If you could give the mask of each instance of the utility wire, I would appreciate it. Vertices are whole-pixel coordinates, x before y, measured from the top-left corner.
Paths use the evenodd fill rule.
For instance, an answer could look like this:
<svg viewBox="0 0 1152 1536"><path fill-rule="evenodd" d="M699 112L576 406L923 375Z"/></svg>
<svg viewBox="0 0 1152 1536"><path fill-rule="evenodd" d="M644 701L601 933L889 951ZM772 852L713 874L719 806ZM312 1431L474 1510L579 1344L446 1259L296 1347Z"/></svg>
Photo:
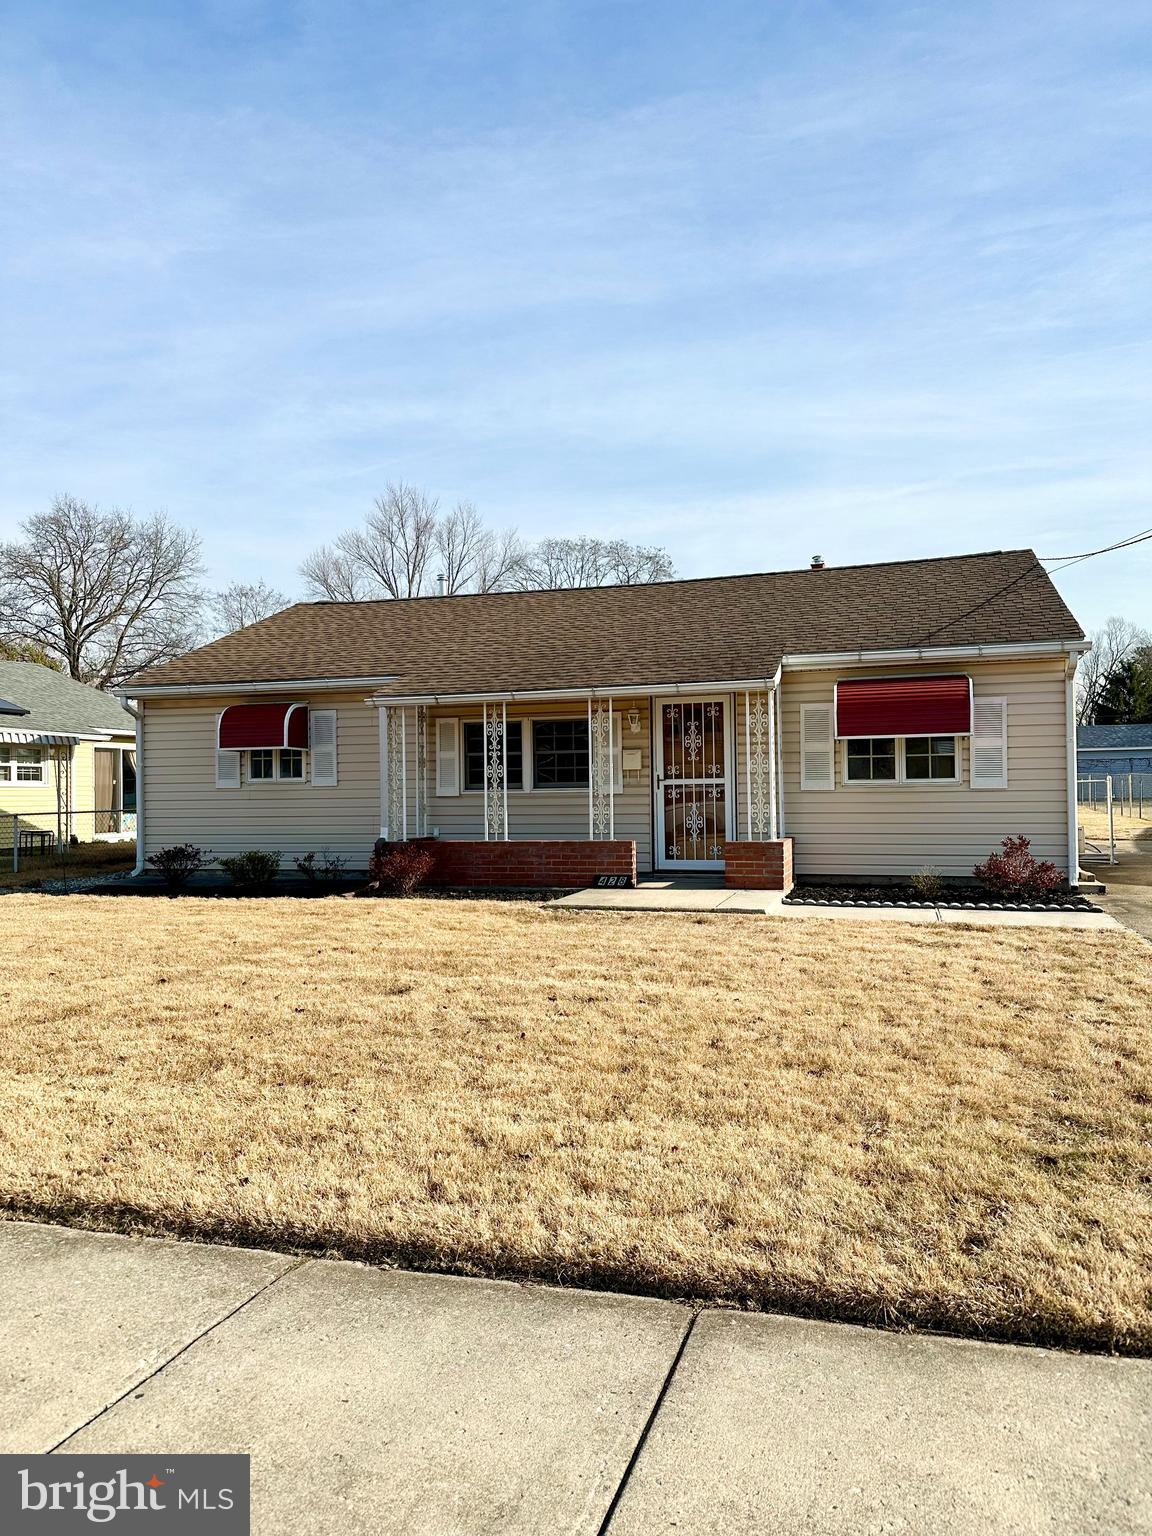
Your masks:
<svg viewBox="0 0 1152 1536"><path fill-rule="evenodd" d="M1107 553L1134 546L1152 538L1152 529L1148 529L1108 546L1080 554L1055 557L1037 557L1045 564L1056 564L1058 569Z"/></svg>

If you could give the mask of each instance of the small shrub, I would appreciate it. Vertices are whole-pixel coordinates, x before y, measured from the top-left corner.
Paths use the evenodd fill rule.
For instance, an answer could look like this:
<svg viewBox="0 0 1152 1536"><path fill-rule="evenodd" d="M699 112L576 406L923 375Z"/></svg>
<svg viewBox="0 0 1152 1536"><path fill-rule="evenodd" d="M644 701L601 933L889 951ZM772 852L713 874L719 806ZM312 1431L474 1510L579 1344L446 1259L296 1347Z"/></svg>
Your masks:
<svg viewBox="0 0 1152 1536"><path fill-rule="evenodd" d="M369 863L369 891L374 894L407 896L412 894L429 878L435 862L435 854L429 847L415 843L395 843L385 845L374 852Z"/></svg>
<svg viewBox="0 0 1152 1536"><path fill-rule="evenodd" d="M341 882L345 877L348 860L335 854L329 848L322 848L318 856L313 850L302 856L296 856L294 862L297 869L311 884L326 885L334 885Z"/></svg>
<svg viewBox="0 0 1152 1536"><path fill-rule="evenodd" d="M986 861L974 867L973 874L989 891L1008 896L1036 896L1064 887L1065 877L1051 861L1039 861L1030 853L1030 840L1024 835L1004 837L1000 852L991 854Z"/></svg>
<svg viewBox="0 0 1152 1536"><path fill-rule="evenodd" d="M944 893L944 884L938 870L929 865L915 872L909 879L909 884L919 899L929 901L938 901Z"/></svg>
<svg viewBox="0 0 1152 1536"><path fill-rule="evenodd" d="M210 864L213 857L212 852L187 843L161 849L155 854L147 857L145 862L156 870L163 878L168 889L173 892L183 889L192 875Z"/></svg>
<svg viewBox="0 0 1152 1536"><path fill-rule="evenodd" d="M279 873L280 853L256 849L221 859L220 864L239 889L250 891L266 891Z"/></svg>

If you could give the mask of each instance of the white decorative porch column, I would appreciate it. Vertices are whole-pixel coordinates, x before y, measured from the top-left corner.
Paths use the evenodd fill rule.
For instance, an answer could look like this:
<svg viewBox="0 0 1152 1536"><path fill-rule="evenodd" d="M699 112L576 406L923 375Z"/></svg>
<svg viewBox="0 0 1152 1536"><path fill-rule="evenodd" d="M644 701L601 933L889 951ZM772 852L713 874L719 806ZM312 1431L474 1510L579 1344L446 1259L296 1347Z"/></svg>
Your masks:
<svg viewBox="0 0 1152 1536"><path fill-rule="evenodd" d="M408 791L406 769L406 711L403 706L379 706L381 782L381 837L390 841L400 841L408 837Z"/></svg>
<svg viewBox="0 0 1152 1536"><path fill-rule="evenodd" d="M416 734L416 805L415 828L417 836L426 836L428 831L428 711L426 705L418 705L415 710Z"/></svg>
<svg viewBox="0 0 1152 1536"><path fill-rule="evenodd" d="M506 702L483 704L484 778L484 816L486 840L508 840L507 773L507 715Z"/></svg>
<svg viewBox="0 0 1152 1536"><path fill-rule="evenodd" d="M777 838L775 751L775 715L771 693L744 691L745 732L746 820L748 841L767 841Z"/></svg>
<svg viewBox="0 0 1152 1536"><path fill-rule="evenodd" d="M588 700L589 754L589 839L593 841L614 839L614 779L613 700L609 699Z"/></svg>

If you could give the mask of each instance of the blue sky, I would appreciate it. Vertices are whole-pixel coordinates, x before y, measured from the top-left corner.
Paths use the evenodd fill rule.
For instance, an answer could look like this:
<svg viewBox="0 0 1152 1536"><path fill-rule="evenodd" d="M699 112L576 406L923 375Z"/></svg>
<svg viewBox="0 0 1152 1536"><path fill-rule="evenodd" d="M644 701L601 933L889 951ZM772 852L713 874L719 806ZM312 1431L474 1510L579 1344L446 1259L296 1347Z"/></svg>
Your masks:
<svg viewBox="0 0 1152 1536"><path fill-rule="evenodd" d="M686 576L794 566L818 551L834 564L1032 544L1043 556L1091 548L1152 524L1152 150L1152 14L1145 3L941 4L496 0L377 4L245 0L37 3L0 5L0 534L63 491L144 513L160 507L201 531L211 580L266 578L292 591L300 557L361 515L387 480L402 477L530 535L583 531L664 543ZM1088 627L1115 611L1152 625L1152 543L1069 570L1061 588Z"/></svg>

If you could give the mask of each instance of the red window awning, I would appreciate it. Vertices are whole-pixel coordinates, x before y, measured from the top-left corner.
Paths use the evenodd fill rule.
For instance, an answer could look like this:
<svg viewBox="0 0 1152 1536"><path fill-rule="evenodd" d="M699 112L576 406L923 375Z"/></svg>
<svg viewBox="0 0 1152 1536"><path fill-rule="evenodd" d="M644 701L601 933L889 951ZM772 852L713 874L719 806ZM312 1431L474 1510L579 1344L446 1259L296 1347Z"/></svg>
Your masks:
<svg viewBox="0 0 1152 1536"><path fill-rule="evenodd" d="M241 750L268 748L308 748L308 707L302 703L261 703L229 706L220 716L218 742L220 749Z"/></svg>
<svg viewBox="0 0 1152 1536"><path fill-rule="evenodd" d="M971 679L966 675L947 676L840 680L836 686L836 737L841 738L971 734Z"/></svg>

